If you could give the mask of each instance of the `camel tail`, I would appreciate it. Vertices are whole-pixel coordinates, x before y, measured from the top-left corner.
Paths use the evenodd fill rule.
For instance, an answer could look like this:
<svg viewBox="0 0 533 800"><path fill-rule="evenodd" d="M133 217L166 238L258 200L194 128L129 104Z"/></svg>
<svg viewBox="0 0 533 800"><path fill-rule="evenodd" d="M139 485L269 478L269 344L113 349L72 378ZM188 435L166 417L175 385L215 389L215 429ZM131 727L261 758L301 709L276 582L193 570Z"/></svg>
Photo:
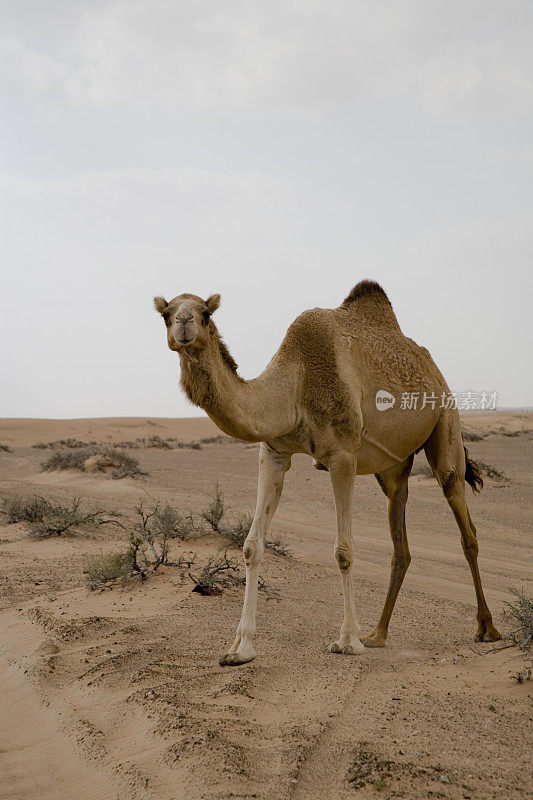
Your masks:
<svg viewBox="0 0 533 800"><path fill-rule="evenodd" d="M466 467L465 476L465 480L472 488L473 492L479 492L483 487L483 481L480 469L477 463L469 457L467 448L464 447Z"/></svg>

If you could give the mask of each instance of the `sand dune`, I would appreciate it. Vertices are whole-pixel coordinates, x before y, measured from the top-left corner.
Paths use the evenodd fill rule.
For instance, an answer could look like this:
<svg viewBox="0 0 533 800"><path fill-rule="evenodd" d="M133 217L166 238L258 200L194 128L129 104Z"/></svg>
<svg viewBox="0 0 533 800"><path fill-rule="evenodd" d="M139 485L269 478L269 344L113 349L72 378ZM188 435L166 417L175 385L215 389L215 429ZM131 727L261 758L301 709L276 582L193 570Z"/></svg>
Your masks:
<svg viewBox="0 0 533 800"><path fill-rule="evenodd" d="M121 550L135 522L135 504L167 501L198 516L219 481L231 517L254 508L258 448L226 439L194 449L141 447L132 451L147 475L137 480L75 471L43 472L40 465L53 451L33 448L35 444L69 438L110 443L157 436L187 443L220 434L208 419L116 419L0 421L0 440L11 452L0 451L1 496L37 494L64 501L81 496L84 505L122 512L123 529L108 524L94 531L43 539L29 537L26 524L0 524L0 796L1 800L133 798L156 800L215 798L322 798L429 797L511 800L528 797L531 682L519 685L510 678L528 662L516 647L492 653L493 644L474 645L475 615L474 593L455 522L435 481L420 474L411 478L407 520L412 562L394 614L387 647L350 658L326 652L343 617L340 584L331 550L336 532L329 476L312 469L310 458L296 456L271 531L291 548L291 559L267 550L262 572L269 590L260 594L256 661L237 669L220 668L217 657L231 641L242 604L242 587L226 588L220 596L205 597L193 592L188 570L162 566L148 582L89 591L83 571L87 555ZM486 478L484 492L468 501L480 541L480 569L496 624L509 629L501 614L511 586L531 591L531 507L533 415L522 411L464 415L465 430L489 435L468 444L471 456L497 468L503 477ZM357 479L354 525L357 552L356 603L363 631L373 628L387 588L391 550L383 496L372 475ZM181 542L172 539L171 557L196 556L198 566L227 542L212 534Z"/></svg>

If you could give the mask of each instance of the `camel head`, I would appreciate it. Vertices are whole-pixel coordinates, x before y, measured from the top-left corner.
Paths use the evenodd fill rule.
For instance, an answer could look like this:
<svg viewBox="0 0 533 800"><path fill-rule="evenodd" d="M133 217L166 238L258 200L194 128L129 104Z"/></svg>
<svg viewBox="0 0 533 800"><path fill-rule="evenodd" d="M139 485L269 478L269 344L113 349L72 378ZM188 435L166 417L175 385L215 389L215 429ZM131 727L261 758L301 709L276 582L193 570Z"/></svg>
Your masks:
<svg viewBox="0 0 533 800"><path fill-rule="evenodd" d="M162 297L154 297L154 306L164 319L167 329L167 339L169 348L178 352L197 350L203 350L207 345L214 326L210 321L211 315L220 305L220 294L213 294L205 301L198 296L186 293L175 297L169 303Z"/></svg>

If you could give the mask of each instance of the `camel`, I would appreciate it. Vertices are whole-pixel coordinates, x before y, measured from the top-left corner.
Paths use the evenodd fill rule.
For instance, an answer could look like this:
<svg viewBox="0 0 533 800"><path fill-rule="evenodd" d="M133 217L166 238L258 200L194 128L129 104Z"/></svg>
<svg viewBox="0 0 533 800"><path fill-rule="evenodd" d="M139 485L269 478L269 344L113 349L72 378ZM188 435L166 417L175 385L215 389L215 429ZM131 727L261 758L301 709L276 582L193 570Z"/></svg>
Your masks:
<svg viewBox="0 0 533 800"><path fill-rule="evenodd" d="M243 380L211 317L221 303L218 293L205 300L186 292L168 302L160 296L153 300L166 325L168 347L180 355L181 385L190 401L203 409L223 432L242 441L260 443L257 503L252 525L243 547L246 576L244 603L234 642L218 663L224 666L245 664L253 659L259 572L266 535L282 493L284 479L294 453L305 453L315 459L314 467L329 471L336 506L337 528L334 555L341 577L345 612L338 639L329 646L330 653L361 654L366 647L384 647L394 605L410 562L405 522L409 477L415 453L424 448L427 459L459 526L463 550L471 571L477 600L477 641L500 639L483 593L478 564L478 543L465 498L465 480L476 492L484 485L477 464L469 457L462 438L459 414L445 381L427 350L403 335L389 299L381 286L372 280L359 281L338 308L305 310L290 326L278 350L264 371L253 380ZM389 524L393 545L390 581L381 617L373 631L363 639L356 616L352 578L354 547L351 528L352 499L356 474L374 474L387 499Z"/></svg>

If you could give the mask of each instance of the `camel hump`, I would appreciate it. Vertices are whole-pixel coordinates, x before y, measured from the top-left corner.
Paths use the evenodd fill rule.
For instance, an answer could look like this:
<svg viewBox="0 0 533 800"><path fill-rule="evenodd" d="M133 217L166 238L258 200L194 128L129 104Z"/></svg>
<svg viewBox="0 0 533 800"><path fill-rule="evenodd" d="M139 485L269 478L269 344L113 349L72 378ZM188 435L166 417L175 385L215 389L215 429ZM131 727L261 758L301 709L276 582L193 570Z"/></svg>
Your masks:
<svg viewBox="0 0 533 800"><path fill-rule="evenodd" d="M392 306L386 293L379 283L375 281L367 279L364 279L355 285L354 287L344 300L342 306L346 308L360 300L371 299L375 301L385 301L392 309Z"/></svg>

